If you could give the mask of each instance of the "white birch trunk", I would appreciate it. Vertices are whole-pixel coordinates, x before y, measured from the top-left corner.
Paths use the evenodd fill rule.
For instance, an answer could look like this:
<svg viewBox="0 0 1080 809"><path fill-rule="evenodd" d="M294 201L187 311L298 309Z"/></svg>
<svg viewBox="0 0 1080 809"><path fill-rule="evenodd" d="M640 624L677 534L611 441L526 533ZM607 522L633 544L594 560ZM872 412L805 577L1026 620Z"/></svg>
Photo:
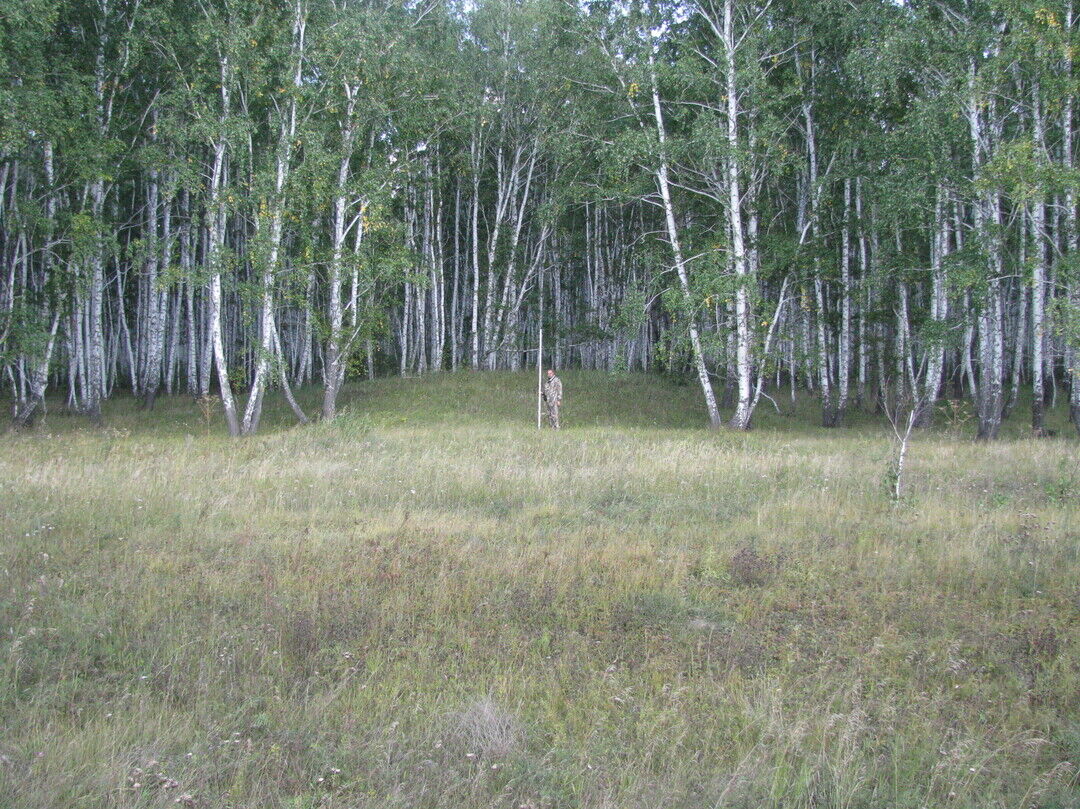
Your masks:
<svg viewBox="0 0 1080 809"><path fill-rule="evenodd" d="M989 255L986 284L986 292L978 322L978 332L980 364L978 390L978 439L995 439L999 431L1003 408L1001 362L1003 353L1001 316L1002 312L1001 288L1002 260L1000 238L1001 216L999 192L990 189L981 191L973 206L975 230ZM967 113L972 145L972 160L973 176L976 181L981 177L982 168L990 153L990 136L983 118L983 107L988 105L990 117L996 113L993 98L982 103L976 93L976 68L973 60L969 65Z"/></svg>
<svg viewBox="0 0 1080 809"><path fill-rule="evenodd" d="M225 131L230 113L231 67L227 54L219 56L221 80L221 101L220 130L213 145L214 150L208 206L210 223L207 256L210 272L208 303L207 341L213 357L226 424L230 436L239 436L241 432L229 376L224 344L222 316L222 278L226 209L224 190L226 167L226 139ZM201 379L204 396L209 394L209 366Z"/></svg>
<svg viewBox="0 0 1080 809"><path fill-rule="evenodd" d="M479 192L482 155L482 145L478 136L474 135L471 145L473 165L473 189L471 211L471 236L473 277L472 282L472 305L470 334L471 340L470 365L473 370L479 370L480 354L480 335L479 331L480 309L480 271L479 228L478 222L480 199Z"/></svg>
<svg viewBox="0 0 1080 809"><path fill-rule="evenodd" d="M1069 375L1070 397L1070 418L1076 430L1080 433L1080 347L1074 339L1067 342L1066 364ZM1080 248L1080 236L1077 225L1077 203L1074 184L1067 183L1065 188L1064 237L1064 248L1074 260ZM1066 171L1074 169L1074 148L1073 95L1067 93L1062 114L1062 160ZM1069 280L1067 292L1072 312L1080 312L1080 279L1074 269ZM1066 5L1065 30L1067 36L1071 36L1075 24L1073 2L1069 0ZM1066 49L1066 77L1071 81L1073 74L1072 49Z"/></svg>
<svg viewBox="0 0 1080 809"><path fill-rule="evenodd" d="M869 352L867 318L870 307L871 279L866 230L863 220L862 193L861 178L857 178L855 202L858 223L859 263L861 293L858 314L858 360L857 383L857 403L860 408L865 407L868 387L869 361Z"/></svg>
<svg viewBox="0 0 1080 809"><path fill-rule="evenodd" d="M347 237L345 223L348 200L347 189L355 132L356 87L345 81L343 89L346 103L342 127L342 139L332 217L332 248L329 278L328 303L328 315L330 330L326 343L324 365L322 417L329 420L336 416L336 400L344 377L345 361L342 350L343 327L344 323L342 300L342 274L345 243ZM355 226L362 229L364 222L358 221Z"/></svg>
<svg viewBox="0 0 1080 809"><path fill-rule="evenodd" d="M729 423L731 427L742 430L749 430L755 399L751 386L753 338L750 322L750 304L747 286L749 278L741 205L742 201L740 182L740 146L738 129L739 99L736 66L736 42L733 0L725 0L724 7L723 38L726 106L727 172L729 223L732 240L731 260L736 278L735 307L736 342L735 359L737 379L737 395L735 411Z"/></svg>
<svg viewBox="0 0 1080 809"><path fill-rule="evenodd" d="M852 204L851 179L844 179L844 219L841 231L841 328L838 346L838 361L837 398L835 422L837 426L843 423L847 407L850 387L849 383L852 337L851 296L851 271L850 228Z"/></svg>
<svg viewBox="0 0 1080 809"><path fill-rule="evenodd" d="M291 56L293 60L292 89L280 124L275 163L274 191L270 203L270 228L266 258L261 280L260 344L254 378L242 421L241 433L247 435L257 431L271 363L277 355L273 340L275 332L274 301L274 283L280 262L285 202L285 187L289 174L297 121L297 101L302 85L302 73L306 20L304 3L300 0L294 0Z"/></svg>
<svg viewBox="0 0 1080 809"><path fill-rule="evenodd" d="M948 315L948 304L944 260L948 247L948 220L946 212L946 190L940 182L935 195L934 230L931 247L931 294L930 317L940 332ZM936 332L926 347L927 365L919 412L916 419L916 426L928 427L932 424L934 407L939 396L944 365L945 348L942 334Z"/></svg>
<svg viewBox="0 0 1080 809"><path fill-rule="evenodd" d="M827 427L836 426L836 417L832 394L828 360L828 343L824 289L824 285L819 258L815 255L813 260L814 272L814 289L816 306L818 378L822 407L823 425ZM818 204L819 196L818 158L815 126L812 105L808 97L802 104L802 111L804 120L808 162L807 193L809 208L808 224L815 246L819 239ZM811 53L811 66L815 55Z"/></svg>
<svg viewBox="0 0 1080 809"><path fill-rule="evenodd" d="M149 173L146 219L146 238L147 244L145 318L145 345L140 392L144 398L143 405L148 409L152 409L161 381L161 363L165 324L159 280L160 265L158 219L160 203L160 189L158 172L152 169Z"/></svg>
<svg viewBox="0 0 1080 809"><path fill-rule="evenodd" d="M52 321L46 345L40 356L30 358L32 364L28 382L28 391L19 398L13 416L12 426L16 429L27 427L32 423L39 409L44 409L44 398L48 383L48 375L61 319L61 307L58 300L53 308ZM44 209L45 217L44 250L41 262L41 281L43 286L50 281L53 265L52 257L55 219L58 205L55 189L55 170L54 149L52 141L46 140L43 146L43 163L46 187ZM47 315L47 305L42 305L41 315ZM0 199L2 195L3 183L0 181ZM10 294L14 295L13 283Z"/></svg>
<svg viewBox="0 0 1080 809"><path fill-rule="evenodd" d="M656 79L653 72L652 79L652 97L654 114L660 148L659 161L656 177L662 199L668 238L671 246L685 305L694 363L704 396L711 428L717 428L722 424L713 388L706 366L700 338L697 327L688 275L677 230L669 184L667 159L665 151L666 134Z"/></svg>
<svg viewBox="0 0 1080 809"><path fill-rule="evenodd" d="M105 392L104 365L104 342L102 326L102 313L104 290L104 265L103 212L105 191L103 179L95 178L92 183L91 193L92 203L91 207L95 230L95 245L90 260L90 278L88 312L88 334L86 348L87 368L85 410L94 422L101 422L101 400Z"/></svg>
<svg viewBox="0 0 1080 809"><path fill-rule="evenodd" d="M1044 403L1045 397L1044 380L1045 302L1047 267L1045 244L1046 218L1045 198L1040 193L1031 205L1032 246L1032 306L1031 310L1032 364L1032 431L1037 437L1044 434ZM1032 117L1036 162L1041 166L1045 166L1046 144L1045 129L1039 81L1032 83Z"/></svg>

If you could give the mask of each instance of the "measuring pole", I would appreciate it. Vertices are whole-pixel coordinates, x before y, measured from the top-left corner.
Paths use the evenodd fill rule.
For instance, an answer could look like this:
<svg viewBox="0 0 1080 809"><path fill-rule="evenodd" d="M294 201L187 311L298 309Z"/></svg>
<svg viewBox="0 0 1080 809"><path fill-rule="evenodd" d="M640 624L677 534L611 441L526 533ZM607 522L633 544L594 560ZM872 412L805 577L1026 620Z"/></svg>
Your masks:
<svg viewBox="0 0 1080 809"><path fill-rule="evenodd" d="M543 277L544 277L542 267L539 271L539 343L537 355L537 378L538 382L537 395L537 429L542 430L542 402L543 380Z"/></svg>

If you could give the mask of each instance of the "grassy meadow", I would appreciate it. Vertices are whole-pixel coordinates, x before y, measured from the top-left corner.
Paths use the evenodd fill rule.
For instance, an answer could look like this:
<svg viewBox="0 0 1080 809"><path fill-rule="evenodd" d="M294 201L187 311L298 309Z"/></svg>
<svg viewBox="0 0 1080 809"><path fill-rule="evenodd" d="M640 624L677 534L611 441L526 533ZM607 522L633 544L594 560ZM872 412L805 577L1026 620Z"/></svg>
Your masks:
<svg viewBox="0 0 1080 809"><path fill-rule="evenodd" d="M467 373L349 385L336 422L293 428L276 392L256 438L228 440L219 416L182 397L165 398L148 414L129 399L107 403L103 428L54 412L32 431L0 439L0 807L281 809L416 807L535 809L758 807L1067 809L1080 806L1080 448L1060 409L1049 418L1059 437L1031 440L1017 411L999 442L975 443L969 411L947 412L911 442L901 502L887 495L893 446L884 420L857 413L843 430L821 430L812 399L762 401L752 433L708 432L697 389L650 378L567 372L563 431L535 430L534 375Z"/></svg>

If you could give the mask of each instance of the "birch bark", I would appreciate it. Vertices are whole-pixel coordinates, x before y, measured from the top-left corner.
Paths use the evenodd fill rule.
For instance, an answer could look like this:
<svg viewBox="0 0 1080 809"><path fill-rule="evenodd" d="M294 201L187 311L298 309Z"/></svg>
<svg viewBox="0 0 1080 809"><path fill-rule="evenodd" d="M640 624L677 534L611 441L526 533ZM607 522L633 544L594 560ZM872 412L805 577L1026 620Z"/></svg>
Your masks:
<svg viewBox="0 0 1080 809"><path fill-rule="evenodd" d="M221 110L218 123L219 127L212 145L213 151L208 204L209 225L207 259L210 275L207 303L207 342L214 361L227 428L230 436L239 436L241 432L229 376L223 336L222 311L222 280L226 217L227 211L224 189L226 177L226 142L228 119L231 113L231 98L232 68L228 55L219 52ZM203 396L208 395L210 382L208 364L202 380Z"/></svg>
<svg viewBox="0 0 1080 809"><path fill-rule="evenodd" d="M1070 385L1070 418L1076 430L1080 433L1080 346L1076 335L1068 342L1067 367ZM1066 184L1064 196L1065 202L1065 232L1063 242L1070 257L1075 259L1080 251L1080 235L1077 224L1077 203L1074 184ZM1067 93L1062 114L1061 130L1062 134L1062 161L1067 171L1074 169L1074 96ZM1080 273L1074 268L1069 279L1067 292L1074 317L1080 310ZM1071 37L1075 24L1073 1L1069 0L1066 5L1065 30ZM1073 64L1072 49L1066 49L1066 75L1071 81L1073 74Z"/></svg>
<svg viewBox="0 0 1080 809"><path fill-rule="evenodd" d="M931 293L930 318L936 329L926 345L927 365L919 411L916 418L916 426L929 427L933 420L933 411L939 395L944 365L945 348L942 330L948 315L948 305L944 263L944 258L948 248L948 220L946 210L946 191L942 184L938 183L935 194L934 225L931 248Z"/></svg>
<svg viewBox="0 0 1080 809"><path fill-rule="evenodd" d="M975 231L988 255L986 290L978 321L978 335L980 364L978 386L978 439L995 439L1000 428L1003 405L1001 371L1003 351L1002 336L1002 304L1001 281L1003 273L1000 237L1001 223L1000 192L990 187L980 192L973 205L973 215ZM972 166L974 179L981 179L983 167L990 154L990 133L984 114L990 116L992 125L997 124L994 120L996 105L992 98L982 103L976 91L976 67L973 59L969 64L967 114L972 145Z"/></svg>
<svg viewBox="0 0 1080 809"><path fill-rule="evenodd" d="M697 326L689 280L677 229L670 189L666 151L666 133L655 72L652 71L652 96L654 116L659 144L659 161L656 173L656 180L662 197L666 228L685 305L694 364L704 396L711 428L717 428L722 424L715 395L705 362L701 341ZM653 57L650 53L650 66Z"/></svg>
<svg viewBox="0 0 1080 809"><path fill-rule="evenodd" d="M1032 383L1032 431L1037 436L1044 435L1044 356L1046 307L1045 300L1047 265L1045 245L1046 210L1044 197L1040 192L1031 204L1032 287L1031 291ZM1032 120L1036 162L1041 166L1045 166L1046 145L1045 122L1040 94L1040 84L1036 80L1031 86L1032 104Z"/></svg>
<svg viewBox="0 0 1080 809"><path fill-rule="evenodd" d="M275 162L274 188L270 203L270 227L266 257L261 279L260 345L254 378L242 421L241 433L247 435L257 431L272 361L281 356L275 351L274 337L276 330L274 309L275 277L279 269L285 209L285 188L290 172L293 147L297 125L297 104L301 88L307 14L304 0L293 0L292 44L290 54L292 61L291 89L284 113L280 120Z"/></svg>
<svg viewBox="0 0 1080 809"><path fill-rule="evenodd" d="M324 366L322 417L328 420L335 418L337 397L344 378L345 365L342 346L344 318L342 302L342 273L345 243L347 236L345 222L348 203L347 186L356 131L355 113L358 87L346 80L343 84L345 108L341 126L341 150L338 166L332 216L332 247L327 307L330 330L326 342ZM358 221L355 226L362 229L364 222Z"/></svg>
<svg viewBox="0 0 1080 809"><path fill-rule="evenodd" d="M740 143L738 126L740 89L737 82L735 25L732 0L724 0L723 37L726 106L727 170L729 225L732 238L732 262L736 279L735 302L737 399L734 413L729 423L731 427L742 430L749 429L756 396L752 400L751 378L753 351L748 284L750 280L747 264L740 181Z"/></svg>

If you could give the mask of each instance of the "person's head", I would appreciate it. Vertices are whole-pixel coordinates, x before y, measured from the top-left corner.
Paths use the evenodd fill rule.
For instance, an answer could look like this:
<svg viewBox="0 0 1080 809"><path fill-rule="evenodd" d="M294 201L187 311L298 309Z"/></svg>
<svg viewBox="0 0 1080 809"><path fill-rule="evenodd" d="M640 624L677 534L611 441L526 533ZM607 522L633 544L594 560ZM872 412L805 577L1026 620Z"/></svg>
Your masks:
<svg viewBox="0 0 1080 809"><path fill-rule="evenodd" d="M555 376L555 372L554 370L549 368L547 371L547 375L549 379Z"/></svg>

